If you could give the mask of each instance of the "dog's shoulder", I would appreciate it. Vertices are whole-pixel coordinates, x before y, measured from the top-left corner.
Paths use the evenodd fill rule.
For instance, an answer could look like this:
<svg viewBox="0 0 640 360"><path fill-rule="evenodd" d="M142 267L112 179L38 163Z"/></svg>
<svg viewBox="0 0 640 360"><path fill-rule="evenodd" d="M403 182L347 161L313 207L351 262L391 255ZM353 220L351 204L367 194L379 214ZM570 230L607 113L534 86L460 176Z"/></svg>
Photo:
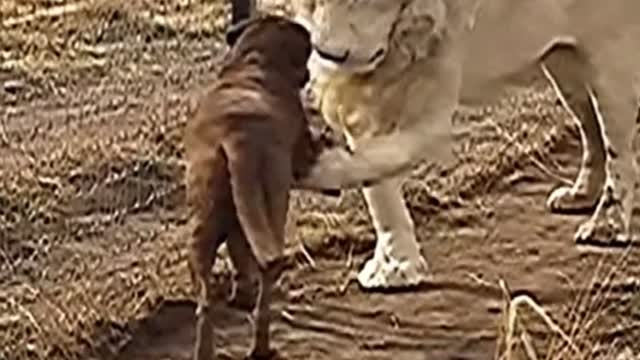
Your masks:
<svg viewBox="0 0 640 360"><path fill-rule="evenodd" d="M271 105L273 101L258 80L260 76L254 73L245 75L236 73L226 75L217 80L207 91L205 95L201 98L200 109L207 112L216 112L219 117L223 118L246 115L250 115L261 116L272 112Z"/></svg>

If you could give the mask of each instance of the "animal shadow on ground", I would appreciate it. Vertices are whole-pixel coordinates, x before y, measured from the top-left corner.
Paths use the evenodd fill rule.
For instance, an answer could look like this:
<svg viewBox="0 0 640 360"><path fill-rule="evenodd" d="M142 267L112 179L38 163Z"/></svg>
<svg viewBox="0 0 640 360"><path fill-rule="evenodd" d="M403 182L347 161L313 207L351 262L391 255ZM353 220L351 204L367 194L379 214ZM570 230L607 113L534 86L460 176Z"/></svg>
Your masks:
<svg viewBox="0 0 640 360"><path fill-rule="evenodd" d="M192 359L192 346L196 337L195 330L196 319L195 312L197 305L193 300L168 300L160 302L152 312L132 325L131 340L120 352L116 360L146 360L169 359L175 360ZM213 316L216 326L216 345L217 359L242 359L249 345L251 325L248 317L249 313L235 309L227 305L224 297L217 297L212 308Z"/></svg>

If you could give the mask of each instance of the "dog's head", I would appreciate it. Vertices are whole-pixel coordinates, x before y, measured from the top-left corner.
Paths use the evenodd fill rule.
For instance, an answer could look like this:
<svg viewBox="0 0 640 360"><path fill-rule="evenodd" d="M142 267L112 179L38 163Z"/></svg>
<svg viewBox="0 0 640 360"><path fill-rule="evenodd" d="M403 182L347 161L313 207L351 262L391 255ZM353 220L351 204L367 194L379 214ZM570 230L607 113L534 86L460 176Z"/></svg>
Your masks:
<svg viewBox="0 0 640 360"><path fill-rule="evenodd" d="M266 15L260 17L244 20L232 26L226 34L226 41L236 56L243 56L253 53L258 53L268 65L276 67L286 76L291 78L301 88L309 79L309 74L307 68L307 62L311 53L310 34L304 27L283 17L271 15Z"/></svg>

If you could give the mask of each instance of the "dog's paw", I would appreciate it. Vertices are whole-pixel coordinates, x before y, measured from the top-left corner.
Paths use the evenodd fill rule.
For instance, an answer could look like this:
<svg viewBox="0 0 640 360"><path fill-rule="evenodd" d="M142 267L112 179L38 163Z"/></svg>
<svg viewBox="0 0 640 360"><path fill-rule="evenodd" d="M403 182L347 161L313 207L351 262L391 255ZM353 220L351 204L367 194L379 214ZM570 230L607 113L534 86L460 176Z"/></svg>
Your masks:
<svg viewBox="0 0 640 360"><path fill-rule="evenodd" d="M274 349L268 348L267 350L254 348L246 355L245 359L248 360L273 360L277 358L278 352Z"/></svg>

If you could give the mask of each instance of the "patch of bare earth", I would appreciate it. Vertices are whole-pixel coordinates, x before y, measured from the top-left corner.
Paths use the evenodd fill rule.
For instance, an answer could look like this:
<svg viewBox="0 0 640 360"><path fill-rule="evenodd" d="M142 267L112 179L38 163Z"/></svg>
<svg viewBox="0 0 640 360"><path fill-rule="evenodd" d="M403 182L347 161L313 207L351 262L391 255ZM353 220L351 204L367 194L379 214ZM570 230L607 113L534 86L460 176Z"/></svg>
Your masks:
<svg viewBox="0 0 640 360"><path fill-rule="evenodd" d="M186 271L184 243L189 235L182 195L181 130L203 85L214 78L226 10L220 1L189 0L43 1L4 0L0 8L0 359L190 359L193 340L193 295ZM288 268L279 283L274 310L273 341L283 359L490 359L505 351L505 306L512 296L530 294L570 338L568 343L528 309L518 309L512 358L526 358L531 346L541 359L614 359L617 353L640 354L640 255L638 250L577 247L571 237L581 217L550 215L544 207L545 197L553 187L575 174L580 154L578 135L548 89L540 85L486 109L461 109L456 116L458 164L449 168L427 163L415 171L405 190L424 253L431 266L432 279L414 290L395 294L364 293L352 279L373 250L374 238L362 198L357 192L346 192L339 200L297 191L294 195ZM220 358L239 358L248 346L249 323L246 314L226 307L223 300L229 284L229 265L221 260L212 275L220 288L216 322ZM509 286L507 296L499 285L501 279Z"/></svg>

